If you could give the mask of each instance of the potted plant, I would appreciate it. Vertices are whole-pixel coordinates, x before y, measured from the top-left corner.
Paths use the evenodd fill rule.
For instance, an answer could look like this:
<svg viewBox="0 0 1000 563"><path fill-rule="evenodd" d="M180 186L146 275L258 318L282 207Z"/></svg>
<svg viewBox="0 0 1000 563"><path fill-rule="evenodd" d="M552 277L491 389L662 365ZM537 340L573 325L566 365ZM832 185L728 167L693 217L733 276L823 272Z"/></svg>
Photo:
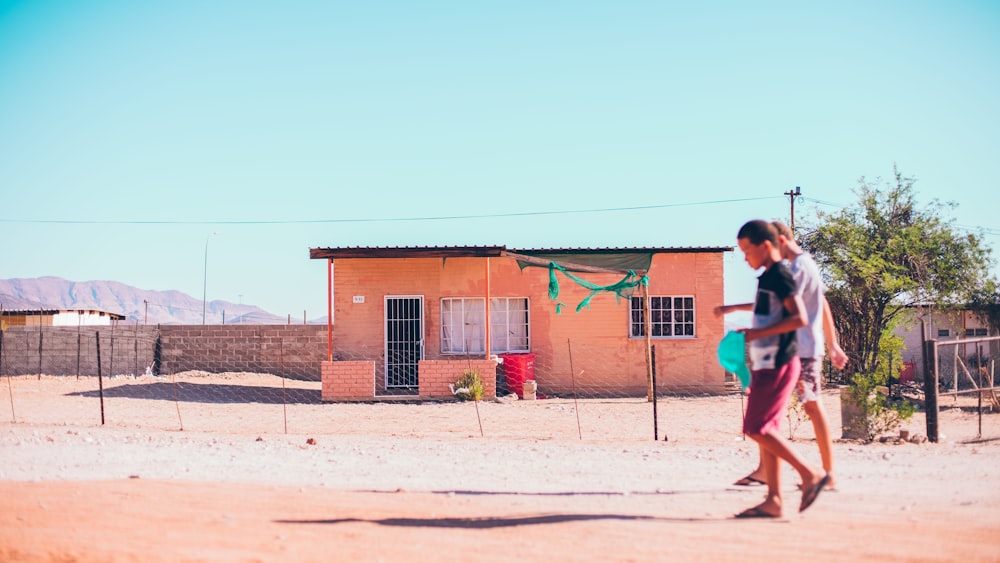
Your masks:
<svg viewBox="0 0 1000 563"><path fill-rule="evenodd" d="M843 432L844 438L872 441L882 434L895 430L915 413L916 407L904 399L897 402L889 398L889 385L892 366L901 366L902 339L897 335L888 334L883 336L879 345L879 361L873 373L856 373L851 376L850 384L841 389L841 408Z"/></svg>

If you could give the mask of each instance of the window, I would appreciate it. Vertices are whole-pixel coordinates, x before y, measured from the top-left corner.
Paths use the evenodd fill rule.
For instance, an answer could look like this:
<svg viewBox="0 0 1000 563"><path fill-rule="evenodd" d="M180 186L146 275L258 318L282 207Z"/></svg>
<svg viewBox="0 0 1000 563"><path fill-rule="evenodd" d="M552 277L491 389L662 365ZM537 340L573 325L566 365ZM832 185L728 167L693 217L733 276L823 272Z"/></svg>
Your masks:
<svg viewBox="0 0 1000 563"><path fill-rule="evenodd" d="M484 353L484 332L485 300L481 298L441 298L441 353L447 354Z"/></svg>
<svg viewBox="0 0 1000 563"><path fill-rule="evenodd" d="M981 336L987 336L987 328L967 328L965 331L965 335L968 337Z"/></svg>
<svg viewBox="0 0 1000 563"><path fill-rule="evenodd" d="M446 354L480 354L485 352L485 298L441 298L441 353ZM526 352L530 350L528 302L528 298L491 298L490 304L491 330L491 353L516 352Z"/></svg>
<svg viewBox="0 0 1000 563"><path fill-rule="evenodd" d="M694 300L693 296L649 296L651 337L674 338L695 336L695 321ZM642 298L633 296L631 299L629 337L645 337L645 329Z"/></svg>
<svg viewBox="0 0 1000 563"><path fill-rule="evenodd" d="M945 338L950 337L950 329L938 329L937 334L938 338Z"/></svg>
<svg viewBox="0 0 1000 563"><path fill-rule="evenodd" d="M490 333L491 343L491 352L495 353L510 352L526 352L530 350L529 341L529 325L528 298L492 298L490 304L491 329Z"/></svg>

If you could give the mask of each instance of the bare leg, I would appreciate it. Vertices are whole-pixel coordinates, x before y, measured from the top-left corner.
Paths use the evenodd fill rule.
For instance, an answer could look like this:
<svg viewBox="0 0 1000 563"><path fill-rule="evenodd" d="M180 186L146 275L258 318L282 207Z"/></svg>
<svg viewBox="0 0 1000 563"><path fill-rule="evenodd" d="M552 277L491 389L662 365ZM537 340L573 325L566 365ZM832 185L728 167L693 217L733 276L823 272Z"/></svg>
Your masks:
<svg viewBox="0 0 1000 563"><path fill-rule="evenodd" d="M752 485L756 485L767 482L764 466L763 457L763 451L758 444L758 464L754 470L744 477L736 481L734 484L743 486Z"/></svg>
<svg viewBox="0 0 1000 563"><path fill-rule="evenodd" d="M765 453L764 462L766 471L769 462L767 455L772 455L776 458L788 462L799 474L802 484L802 490L807 492L811 489L825 477L823 470L806 464L798 454L791 448L790 444L777 433L772 431L768 433L759 435L752 435L753 439L758 442ZM773 475L768 475L768 499L765 504L771 501L772 494L777 495L780 504L780 490L777 483L769 482ZM775 469L773 478L777 479L781 476L779 471ZM778 466L777 461L774 466Z"/></svg>
<svg viewBox="0 0 1000 563"><path fill-rule="evenodd" d="M827 485L827 489L835 489L835 481L833 477L833 464L832 441L825 412L820 401L810 401L803 404L804 409L811 420L819 449L823 467L830 479Z"/></svg>
<svg viewBox="0 0 1000 563"><path fill-rule="evenodd" d="M755 511L777 516L782 516L782 500L780 492L780 468L777 456L761 444L760 435L751 435L751 438L758 442L760 446L760 462L757 471L761 471L761 479L767 483L767 493L765 501L749 510Z"/></svg>

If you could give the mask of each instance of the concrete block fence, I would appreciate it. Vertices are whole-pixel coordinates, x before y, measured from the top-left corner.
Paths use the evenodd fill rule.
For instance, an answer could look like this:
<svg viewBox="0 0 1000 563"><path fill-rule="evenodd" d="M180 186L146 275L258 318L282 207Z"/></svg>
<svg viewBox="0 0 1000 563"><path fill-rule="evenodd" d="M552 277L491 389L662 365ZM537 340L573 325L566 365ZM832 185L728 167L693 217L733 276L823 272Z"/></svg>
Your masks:
<svg viewBox="0 0 1000 563"><path fill-rule="evenodd" d="M32 374L97 376L98 372L97 354L99 342L101 359L100 368L102 376L143 375L148 369L158 375L188 371L269 373L297 379L319 381L321 377L321 364L328 354L326 325L160 325L156 326L8 327L2 331L0 343L0 375L19 375Z"/></svg>

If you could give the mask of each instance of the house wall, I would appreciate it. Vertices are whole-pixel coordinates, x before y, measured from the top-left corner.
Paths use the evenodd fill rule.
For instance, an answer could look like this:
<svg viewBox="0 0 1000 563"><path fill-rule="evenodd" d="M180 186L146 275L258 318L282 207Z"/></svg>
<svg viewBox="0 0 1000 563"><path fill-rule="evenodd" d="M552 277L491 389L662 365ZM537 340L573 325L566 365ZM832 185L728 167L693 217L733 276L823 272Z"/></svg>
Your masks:
<svg viewBox="0 0 1000 563"><path fill-rule="evenodd" d="M52 326L108 326L112 324L112 318L104 313L96 311L62 311L54 315L51 321Z"/></svg>
<svg viewBox="0 0 1000 563"><path fill-rule="evenodd" d="M3 316L2 321L4 327L45 326L53 326L53 317L49 315L7 314Z"/></svg>
<svg viewBox="0 0 1000 563"><path fill-rule="evenodd" d="M944 342L975 337L966 333L967 329L987 329L986 323L971 311L953 310L933 310L924 308L907 310L903 322L893 331L903 339L904 347L902 353L903 361L911 365L916 379L922 381L925 373L923 346L923 338ZM941 348L941 352L953 356L957 353L960 358L974 358L977 353L977 344L963 344ZM939 367L939 375L944 383L951 385L956 379L946 362ZM986 346L981 348L985 359L991 358L991 346ZM994 335L987 330L988 335ZM941 331L948 331L943 335Z"/></svg>
<svg viewBox="0 0 1000 563"><path fill-rule="evenodd" d="M52 314L19 314L13 311L3 315L2 321L4 326L62 326L66 327L89 326L111 326L113 318L106 313L98 311L83 311L69 310L56 312Z"/></svg>
<svg viewBox="0 0 1000 563"><path fill-rule="evenodd" d="M529 298L531 352L535 354L535 377L541 394L564 394L583 388L594 394L643 395L647 389L645 339L628 339L629 301L616 299L614 294L602 293L592 299L590 306L576 313L574 309L590 292L559 273L560 301L566 305L558 315L555 302L548 298L549 272L547 268L531 267L521 270L512 258L490 258L487 277L487 258L404 258L400 259L336 259L334 289L334 352L340 360L374 360L377 386L384 378L383 298L388 295L424 296L425 359L455 359L440 352L440 300L444 297L525 297ZM723 392L725 371L715 361L715 348L723 333L723 322L711 313L713 307L723 302L723 257L721 253L681 253L654 255L650 273L650 295L695 295L695 338L655 339L658 388L668 392ZM622 279L617 274L582 274L582 278L596 284L609 285ZM364 296L364 303L355 302L355 296Z"/></svg>

